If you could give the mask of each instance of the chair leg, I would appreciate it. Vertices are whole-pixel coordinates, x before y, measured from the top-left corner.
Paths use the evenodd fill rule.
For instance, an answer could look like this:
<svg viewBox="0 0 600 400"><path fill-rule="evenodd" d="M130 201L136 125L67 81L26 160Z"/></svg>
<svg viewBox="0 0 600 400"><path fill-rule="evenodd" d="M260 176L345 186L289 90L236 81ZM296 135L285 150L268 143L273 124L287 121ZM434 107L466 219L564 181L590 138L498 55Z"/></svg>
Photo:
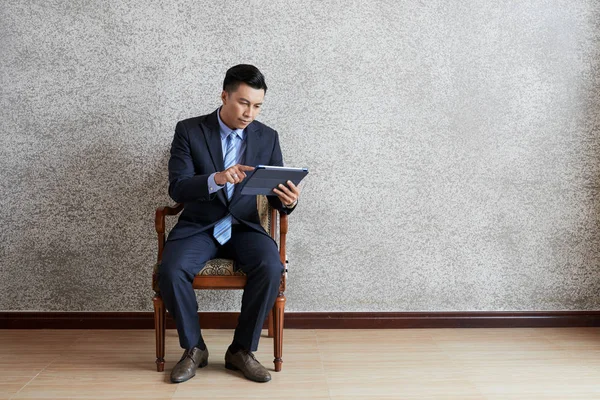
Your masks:
<svg viewBox="0 0 600 400"><path fill-rule="evenodd" d="M286 300L286 298L282 292L280 292L277 298L273 309L274 321L274 337L273 341L274 345L274 359L275 371L277 372L281 371L282 367L282 353L283 335L284 315L284 311Z"/></svg>
<svg viewBox="0 0 600 400"><path fill-rule="evenodd" d="M273 338L274 336L274 312L275 306L268 315L267 321L268 325L268 336L269 338Z"/></svg>
<svg viewBox="0 0 600 400"><path fill-rule="evenodd" d="M165 350L165 331L166 325L165 321L166 317L166 312L165 308L164 303L161 296L157 293L153 298L154 310L155 333L156 339L156 367L158 372L164 371L164 367L165 361L164 362Z"/></svg>

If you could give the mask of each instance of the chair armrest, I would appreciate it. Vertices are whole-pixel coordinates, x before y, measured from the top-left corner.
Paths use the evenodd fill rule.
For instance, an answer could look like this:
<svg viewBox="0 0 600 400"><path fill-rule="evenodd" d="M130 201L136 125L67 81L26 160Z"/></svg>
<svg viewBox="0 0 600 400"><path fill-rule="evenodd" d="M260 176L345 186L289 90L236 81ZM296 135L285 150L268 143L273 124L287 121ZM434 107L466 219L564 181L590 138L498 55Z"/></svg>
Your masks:
<svg viewBox="0 0 600 400"><path fill-rule="evenodd" d="M288 215L283 212L279 212L279 234L280 232L279 244L280 260L284 266L285 270L281 281L280 288L280 292L283 293L286 287L287 274L288 270L288 263L286 251L286 237L288 230Z"/></svg>
<svg viewBox="0 0 600 400"><path fill-rule="evenodd" d="M279 212L279 230L280 258L281 262L285 265L286 261L286 236L288 232L288 215L282 212Z"/></svg>
<svg viewBox="0 0 600 400"><path fill-rule="evenodd" d="M182 203L178 203L173 206L166 206L160 207L156 209L155 218L155 227L158 237L158 248L157 261L160 262L162 258L162 253L164 248L165 240L165 217L168 215L176 215L182 211L184 207Z"/></svg>

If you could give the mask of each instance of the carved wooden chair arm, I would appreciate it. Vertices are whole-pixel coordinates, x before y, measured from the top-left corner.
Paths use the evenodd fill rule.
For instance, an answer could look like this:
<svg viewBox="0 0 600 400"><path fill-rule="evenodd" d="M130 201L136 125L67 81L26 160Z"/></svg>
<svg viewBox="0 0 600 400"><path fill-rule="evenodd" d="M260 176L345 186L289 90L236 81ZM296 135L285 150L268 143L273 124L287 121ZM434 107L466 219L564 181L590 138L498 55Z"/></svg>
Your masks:
<svg viewBox="0 0 600 400"><path fill-rule="evenodd" d="M166 206L160 207L156 209L155 218L155 227L158 237L158 248L157 261L160 262L161 260L165 242L165 217L168 215L176 215L182 211L184 206L182 203L177 203L173 206Z"/></svg>
<svg viewBox="0 0 600 400"><path fill-rule="evenodd" d="M281 281L280 288L280 292L284 293L286 286L288 267L288 263L286 251L286 237L288 230L288 215L283 212L279 212L279 231L280 235L279 240L279 244L280 260L284 266L284 273Z"/></svg>

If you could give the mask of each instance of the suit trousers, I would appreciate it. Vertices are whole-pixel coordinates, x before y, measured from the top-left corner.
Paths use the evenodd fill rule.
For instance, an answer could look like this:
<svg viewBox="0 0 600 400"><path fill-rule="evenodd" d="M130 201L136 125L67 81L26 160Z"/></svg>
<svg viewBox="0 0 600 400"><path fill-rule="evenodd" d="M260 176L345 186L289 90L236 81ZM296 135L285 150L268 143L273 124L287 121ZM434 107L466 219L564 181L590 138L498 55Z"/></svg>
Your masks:
<svg viewBox="0 0 600 400"><path fill-rule="evenodd" d="M270 236L243 225L237 224L232 227L232 238L222 246L213 238L213 228L188 237L175 240L167 240L163 253L163 257L159 272L159 287L166 307L175 320L181 348L188 349L202 342L198 313L198 304L192 284L194 278L209 259L224 258L233 259L236 267L247 275L247 283L243 293L241 310L233 341L246 350L256 351L264 322L273 306L277 296L283 269L276 243Z"/></svg>

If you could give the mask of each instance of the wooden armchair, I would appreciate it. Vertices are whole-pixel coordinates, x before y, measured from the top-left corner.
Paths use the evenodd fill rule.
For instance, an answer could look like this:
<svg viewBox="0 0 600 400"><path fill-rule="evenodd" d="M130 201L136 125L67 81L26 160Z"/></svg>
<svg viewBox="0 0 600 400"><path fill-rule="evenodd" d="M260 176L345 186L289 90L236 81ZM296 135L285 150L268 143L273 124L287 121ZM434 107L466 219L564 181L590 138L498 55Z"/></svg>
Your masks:
<svg viewBox="0 0 600 400"><path fill-rule="evenodd" d="M168 206L157 208L155 218L155 226L158 237L158 255L153 274L152 284L155 294L153 299L156 342L156 363L158 372L164 371L166 312L165 306L159 290L157 276L158 268L161 262L165 241L165 216L170 215L178 215L183 209L183 204L177 204L172 207ZM247 279L243 272L235 270L233 260L225 259L214 259L207 262L205 266L193 280L193 289L244 289ZM288 228L288 216L272 208L268 202L266 196L257 196L257 205L262 227L276 240L277 222L277 215L279 215L279 246L280 258L287 271L286 248L286 236ZM274 349L274 361L275 371L280 371L282 367L282 347L285 299L284 294L287 274L283 273L278 295L273 308L268 317L268 336L273 337Z"/></svg>

